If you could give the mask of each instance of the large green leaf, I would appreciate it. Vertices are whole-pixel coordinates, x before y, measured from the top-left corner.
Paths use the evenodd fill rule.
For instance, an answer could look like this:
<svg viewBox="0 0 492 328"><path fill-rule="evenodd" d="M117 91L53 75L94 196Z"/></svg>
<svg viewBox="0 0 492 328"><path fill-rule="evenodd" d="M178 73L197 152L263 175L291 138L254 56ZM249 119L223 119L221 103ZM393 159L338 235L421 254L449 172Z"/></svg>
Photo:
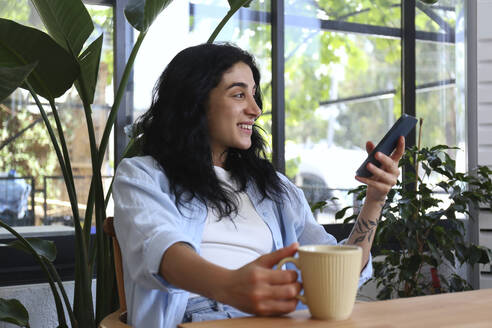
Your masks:
<svg viewBox="0 0 492 328"><path fill-rule="evenodd" d="M153 22L158 15L173 1L171 0L129 0L129 1L125 9L125 15L129 23L136 29L141 32L146 32Z"/></svg>
<svg viewBox="0 0 492 328"><path fill-rule="evenodd" d="M85 42L92 32L94 28L92 20L87 10L81 0L31 0L39 14L48 32L58 44L59 44L75 56L78 56Z"/></svg>
<svg viewBox="0 0 492 328"><path fill-rule="evenodd" d="M53 99L62 95L72 86L79 73L79 66L75 58L74 58L48 35L36 29L25 26L12 21L0 18L0 67L13 67L24 66L30 63L38 62L33 72L29 75L28 80L36 93L48 99Z"/></svg>
<svg viewBox="0 0 492 328"><path fill-rule="evenodd" d="M23 305L19 301L15 299L6 299L0 298L0 321L11 323L23 327L29 327L29 316L27 311Z"/></svg>
<svg viewBox="0 0 492 328"><path fill-rule="evenodd" d="M53 262L56 258L57 251L54 242L37 238L26 238L26 239L39 256L46 258L48 261ZM15 241L8 243L7 246L23 251L29 254L32 254L31 250L26 247L23 243L16 239Z"/></svg>
<svg viewBox="0 0 492 328"><path fill-rule="evenodd" d="M240 8L241 7L249 7L252 1L253 0L228 0L229 5L231 10L236 10Z"/></svg>
<svg viewBox="0 0 492 328"><path fill-rule="evenodd" d="M79 58L79 62L81 70L81 74L80 78L83 80L87 93L87 99L86 99L89 104L92 104L94 99L94 95L96 87L99 67L102 47L103 43L103 33L102 35L89 45L85 51L81 54ZM84 95L83 94L80 83L77 81L75 85L80 95Z"/></svg>
<svg viewBox="0 0 492 328"><path fill-rule="evenodd" d="M20 86L32 71L36 65L36 63L32 63L27 65L15 67L0 67L0 102L7 97Z"/></svg>

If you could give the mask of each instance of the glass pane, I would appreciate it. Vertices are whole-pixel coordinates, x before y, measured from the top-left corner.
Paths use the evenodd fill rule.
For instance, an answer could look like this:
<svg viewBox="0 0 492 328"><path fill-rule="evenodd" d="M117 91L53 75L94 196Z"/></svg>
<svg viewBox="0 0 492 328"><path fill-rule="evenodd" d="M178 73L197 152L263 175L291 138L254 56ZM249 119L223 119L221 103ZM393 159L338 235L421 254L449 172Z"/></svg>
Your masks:
<svg viewBox="0 0 492 328"><path fill-rule="evenodd" d="M465 78L464 31L463 10L464 0L455 0L453 1L439 1L439 5L445 8L440 10L434 8L434 12L444 13L452 33L448 39L430 37L426 40L418 39L416 43L416 79L417 93L416 100L418 116L424 119L422 135L422 146L434 146L438 144L444 144L450 146L457 146L462 149L458 151L451 151L450 155L457 159L457 170L464 172L466 163L465 157L466 135L465 88L464 84ZM424 20L417 17L416 24Z"/></svg>
<svg viewBox="0 0 492 328"><path fill-rule="evenodd" d="M360 24L349 25L339 24L337 29L309 26L302 28L286 23L285 50L286 134L286 159L287 173L304 191L310 203L338 197L337 201L328 202L330 206L317 216L319 223L334 223L334 212L353 203L352 196L347 196L347 189L355 187L358 183L354 178L356 169L366 157L365 142L369 140L377 143L397 118L401 110L400 98L401 50L399 38L380 35L377 31ZM393 2L384 6L377 6L378 14L371 17L367 15L364 24L377 25L387 24L387 20L380 18L394 15L395 10ZM339 1L337 10L344 13L373 6L370 1ZM295 1L286 3L286 13L296 12L299 6L312 6L312 1ZM337 1L318 1L317 5L329 8ZM354 8L344 8L345 3ZM351 30L355 25L357 34ZM317 18L314 11L311 18Z"/></svg>
<svg viewBox="0 0 492 328"><path fill-rule="evenodd" d="M416 1L416 17L415 22L417 31L436 32L454 34L454 31L457 19L456 10L457 1L453 0L441 0L434 4L430 5L420 1Z"/></svg>
<svg viewBox="0 0 492 328"><path fill-rule="evenodd" d="M309 1L287 0L285 3L285 8L286 22L303 21L304 25L309 24L313 24L316 26L323 24L331 25L332 27L339 26L341 22L345 22L397 28L401 27L400 1L381 0L376 1L370 0L321 0ZM353 25L346 26L357 27Z"/></svg>
<svg viewBox="0 0 492 328"><path fill-rule="evenodd" d="M8 223L15 226L63 225L73 226L72 213L68 196L56 155L38 109L29 93L23 89L18 89L0 104L1 129L0 164L0 217ZM83 106L74 87L56 100L56 105L64 131L76 185L80 216L84 218L92 170L87 130ZM112 8L103 6L89 5L87 7L93 19L95 28L85 46L92 42L103 33L104 39L94 102L92 106L92 117L97 141L101 137L112 102L113 94L112 78L113 74L113 17ZM42 23L30 1L24 0L0 0L0 17L14 20L19 23L44 30ZM106 177L104 183L107 190L113 172L112 165L112 145L104 158L102 173ZM48 113L52 126L55 126L49 103L41 98L44 108Z"/></svg>
<svg viewBox="0 0 492 328"><path fill-rule="evenodd" d="M187 47L206 42L229 9L228 1L223 0L214 0L210 1L175 1L166 8L156 20L147 35L135 63L134 84L134 120L149 108L151 100L152 91L155 83L166 66L177 53ZM270 28L266 14L270 9L270 1L252 1L250 8L242 8L228 21L215 40L217 42L231 42L253 54L257 60L262 76L261 86L264 98L263 116L257 121L269 132L271 124L271 49ZM174 33L167 33L163 41L162 31L172 30Z"/></svg>

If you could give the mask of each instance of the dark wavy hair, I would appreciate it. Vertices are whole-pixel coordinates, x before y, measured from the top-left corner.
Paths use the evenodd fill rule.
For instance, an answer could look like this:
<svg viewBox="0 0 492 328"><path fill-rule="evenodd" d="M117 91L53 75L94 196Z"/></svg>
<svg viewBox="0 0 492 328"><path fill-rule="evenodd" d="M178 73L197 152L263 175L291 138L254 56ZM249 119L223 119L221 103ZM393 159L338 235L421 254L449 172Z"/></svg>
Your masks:
<svg viewBox="0 0 492 328"><path fill-rule="evenodd" d="M159 163L169 179L171 191L176 195L176 205L183 205L195 196L208 206L216 210L219 218L227 217L237 213L238 199L234 192L219 181L214 171L213 166L206 114L209 94L220 82L224 73L237 63L242 61L250 67L257 87L255 95L256 102L261 109L260 73L251 54L231 44L200 44L183 50L175 56L163 72L154 89L151 107L137 122L136 131L140 132L141 149L144 155L150 155ZM225 167L238 184L240 191L244 191L248 182L252 182L263 197L279 202L281 194L285 191L285 186L276 173L272 165L267 159L265 152L265 142L259 131L259 127L254 124L251 137L252 143L250 148L246 150L232 148L228 149Z"/></svg>

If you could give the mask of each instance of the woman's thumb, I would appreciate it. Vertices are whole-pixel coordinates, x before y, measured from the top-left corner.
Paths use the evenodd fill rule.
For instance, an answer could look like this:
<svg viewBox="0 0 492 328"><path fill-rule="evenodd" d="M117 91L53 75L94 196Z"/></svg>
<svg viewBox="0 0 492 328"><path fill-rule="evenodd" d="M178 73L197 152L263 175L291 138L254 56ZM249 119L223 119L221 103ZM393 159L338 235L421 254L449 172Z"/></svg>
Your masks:
<svg viewBox="0 0 492 328"><path fill-rule="evenodd" d="M296 253L299 246L297 242L285 247L271 253L261 256L257 261L261 266L271 268L278 263L284 258L287 257L292 256Z"/></svg>

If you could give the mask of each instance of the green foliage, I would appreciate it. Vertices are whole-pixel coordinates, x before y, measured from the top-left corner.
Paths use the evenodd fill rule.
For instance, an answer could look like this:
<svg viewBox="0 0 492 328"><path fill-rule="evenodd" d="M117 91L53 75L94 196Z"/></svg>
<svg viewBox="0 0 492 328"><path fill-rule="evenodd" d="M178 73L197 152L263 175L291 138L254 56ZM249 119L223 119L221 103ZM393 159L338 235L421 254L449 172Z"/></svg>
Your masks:
<svg viewBox="0 0 492 328"><path fill-rule="evenodd" d="M73 56L77 56L80 52L85 42L92 32L94 28L90 15L81 0L31 0L43 22L50 36L61 46Z"/></svg>
<svg viewBox="0 0 492 328"><path fill-rule="evenodd" d="M9 323L14 324L21 327L29 327L29 316L27 311L23 305L19 301L15 299L6 299L0 298L0 321L8 322Z"/></svg>
<svg viewBox="0 0 492 328"><path fill-rule="evenodd" d="M7 106L0 105L0 140L6 140L18 133L29 125L35 122L39 122L24 132L24 134L7 145L0 149L0 172L7 172L13 169L21 176L32 176L36 179L44 175L52 175L56 168L56 155L51 151L50 140L46 133L46 128L39 119L39 115L34 115L25 108L21 108L12 116ZM21 96L20 92L17 96Z"/></svg>
<svg viewBox="0 0 492 328"><path fill-rule="evenodd" d="M101 55L103 40L103 35L102 35L89 45L85 51L81 54L79 58L79 62L81 70L81 78L84 82L88 89L87 100L89 104L93 104L97 80ZM75 85L79 94L82 94L83 90L79 82L75 82Z"/></svg>
<svg viewBox="0 0 492 328"><path fill-rule="evenodd" d="M31 63L23 66L13 67L0 67L0 99L3 99L10 95L20 85L21 85L32 71L36 65L35 63Z"/></svg>
<svg viewBox="0 0 492 328"><path fill-rule="evenodd" d="M466 290L471 288L468 282L452 271L464 264L489 263L492 258L492 251L485 247L469 244L465 239L465 223L461 217L471 216L470 208L477 208L480 202L488 204L492 203L492 170L485 166L481 166L469 173L460 173L455 171L455 161L449 156L448 152L457 148L439 145L434 147L418 149L414 147L406 151L399 166L421 167L419 174L409 173L407 184L400 182L390 191L382 212L382 218L375 236L375 245L384 259L380 261L374 261L374 280L380 289L378 299L387 299L395 296L408 297L440 292L450 292ZM428 273L429 268L436 268L440 282L440 290L433 286Z"/></svg>
<svg viewBox="0 0 492 328"><path fill-rule="evenodd" d="M17 23L10 20L0 19L0 67L14 67L23 66L28 64L37 63L33 73L29 76L28 81L32 86L36 93L48 99L53 99L62 95L65 91L69 89L79 74L79 69L76 59L68 53L49 36L43 32ZM25 84L18 85L27 88Z"/></svg>
<svg viewBox="0 0 492 328"><path fill-rule="evenodd" d="M129 23L136 29L141 32L146 32L156 18L173 0L130 0L127 5L125 9L125 15Z"/></svg>

